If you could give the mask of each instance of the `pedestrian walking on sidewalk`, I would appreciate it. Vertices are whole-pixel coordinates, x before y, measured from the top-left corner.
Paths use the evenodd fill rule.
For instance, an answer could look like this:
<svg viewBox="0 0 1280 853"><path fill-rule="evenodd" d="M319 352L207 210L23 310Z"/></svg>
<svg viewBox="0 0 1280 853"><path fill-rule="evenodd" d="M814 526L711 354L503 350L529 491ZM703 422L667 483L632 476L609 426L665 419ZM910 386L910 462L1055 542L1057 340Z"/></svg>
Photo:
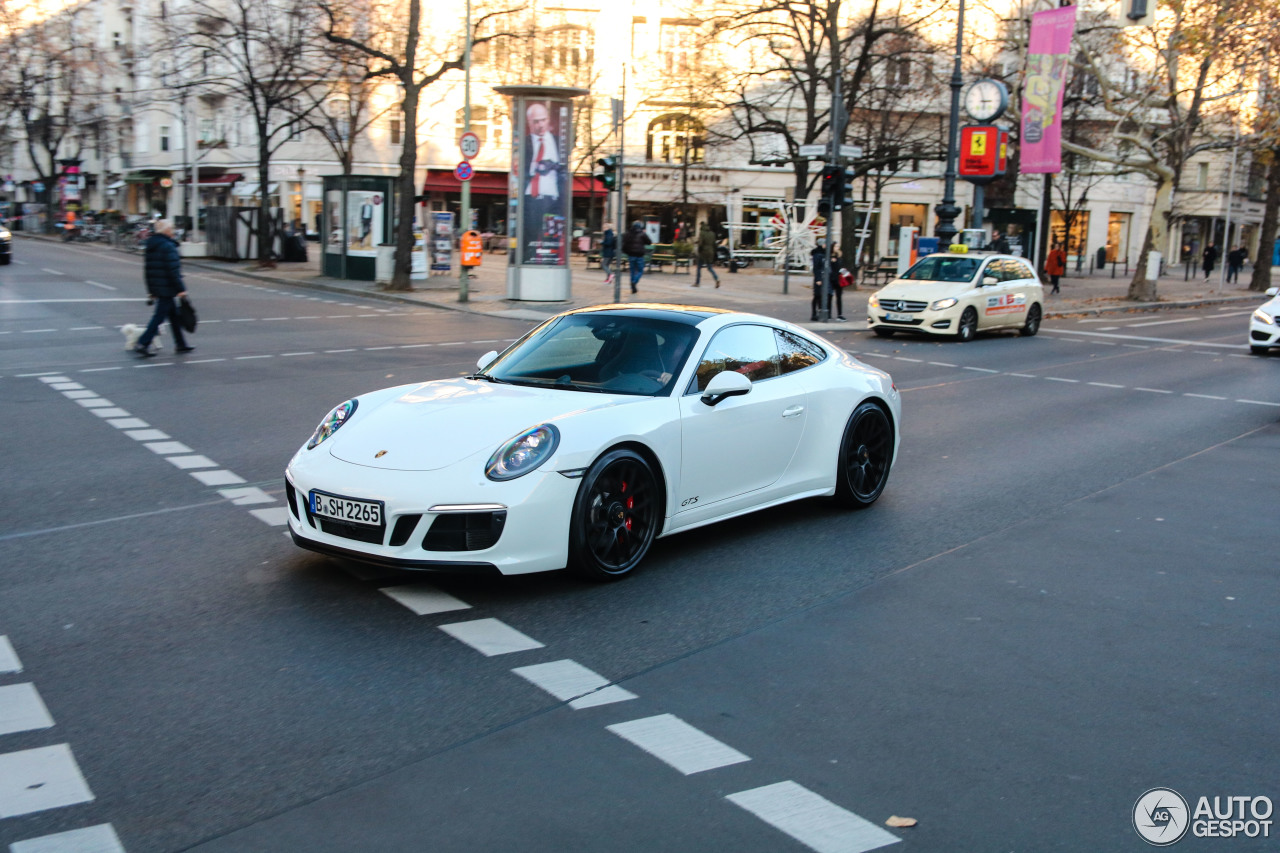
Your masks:
<svg viewBox="0 0 1280 853"><path fill-rule="evenodd" d="M155 223L154 233L148 238L144 247L144 275L148 293L155 303L154 312L145 330L133 349L135 353L143 357L155 356L149 347L158 334L162 323L168 320L175 343L175 351L180 354L190 352L195 348L187 345L177 314L179 300L187 294L182 275L179 245L173 237L174 229L171 221L162 219Z"/></svg>
<svg viewBox="0 0 1280 853"><path fill-rule="evenodd" d="M1238 282L1239 274L1243 266L1247 259L1247 251L1242 244L1227 254L1227 271L1226 282Z"/></svg>
<svg viewBox="0 0 1280 853"><path fill-rule="evenodd" d="M644 273L647 248L653 242L645 231L641 222L635 220L620 242L623 253L628 256L629 262L631 293L637 293L637 285Z"/></svg>
<svg viewBox="0 0 1280 853"><path fill-rule="evenodd" d="M818 321L822 301L823 277L826 260L826 251L822 241L818 240L811 254L811 258L813 278L813 294L811 302L811 322Z"/></svg>
<svg viewBox="0 0 1280 853"><path fill-rule="evenodd" d="M604 222L601 244L601 267L606 273L605 284L612 284L614 275L613 263L617 253L617 236L612 222Z"/></svg>
<svg viewBox="0 0 1280 853"><path fill-rule="evenodd" d="M847 272L842 269L842 259L838 252L838 244L833 243L830 254L829 265L829 272L830 292L827 299L827 306L828 316L837 321L843 322L847 320L843 314L842 294L843 290L842 283L842 272ZM834 316L831 312L831 306L832 296L837 307Z"/></svg>
<svg viewBox="0 0 1280 853"><path fill-rule="evenodd" d="M1219 255L1216 245L1211 242L1204 250L1202 256L1202 268L1205 274L1205 281L1209 279Z"/></svg>
<svg viewBox="0 0 1280 853"><path fill-rule="evenodd" d="M1045 271L1051 280L1052 286L1050 293L1060 293L1060 279L1066 269L1066 254L1061 243L1054 243L1045 261Z"/></svg>
<svg viewBox="0 0 1280 853"><path fill-rule="evenodd" d="M720 288L720 281L713 265L715 260L716 250L716 239L709 225L705 222L700 225L697 240L695 252L695 261L697 268L693 287L699 287L703 267L706 267L715 282L715 288Z"/></svg>

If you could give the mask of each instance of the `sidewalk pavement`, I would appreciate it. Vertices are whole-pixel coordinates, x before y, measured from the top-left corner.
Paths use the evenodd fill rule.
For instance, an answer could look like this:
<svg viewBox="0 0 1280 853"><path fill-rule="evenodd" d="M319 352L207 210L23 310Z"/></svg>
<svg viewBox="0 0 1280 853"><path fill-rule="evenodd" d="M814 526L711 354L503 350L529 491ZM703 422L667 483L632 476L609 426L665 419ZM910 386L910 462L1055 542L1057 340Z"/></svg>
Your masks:
<svg viewBox="0 0 1280 853"><path fill-rule="evenodd" d="M565 310L613 302L614 286L605 284L603 271L585 268L584 256L573 256L571 299L552 303L506 300L505 290L506 254L485 253L481 267L470 277L468 302L459 302L458 272L412 282L412 292L392 292L372 282L342 280L320 275L319 246L308 243L308 262L279 262L274 269L258 269L256 262L184 258L184 266L272 283L435 308L536 322ZM732 273L717 267L720 287L704 272L701 287L693 288L694 272L647 272L633 296L624 270L619 291L621 303L673 303L747 311L783 319L814 330L865 329L866 298L876 287L867 286L843 292L845 322L810 323L811 276L804 273L792 274L786 282L780 272L752 268ZM1236 303L1259 304L1267 297L1245 289L1251 270L1242 271L1240 284L1221 285L1218 270L1206 283L1201 272L1184 281L1180 265L1158 281L1156 303L1134 302L1125 298L1129 278L1122 274L1064 275L1060 294L1050 294L1046 283L1045 318L1132 312ZM106 245L80 243L76 246L117 252ZM16 232L15 236L56 240L52 238ZM1273 269L1273 281L1280 286L1280 269Z"/></svg>

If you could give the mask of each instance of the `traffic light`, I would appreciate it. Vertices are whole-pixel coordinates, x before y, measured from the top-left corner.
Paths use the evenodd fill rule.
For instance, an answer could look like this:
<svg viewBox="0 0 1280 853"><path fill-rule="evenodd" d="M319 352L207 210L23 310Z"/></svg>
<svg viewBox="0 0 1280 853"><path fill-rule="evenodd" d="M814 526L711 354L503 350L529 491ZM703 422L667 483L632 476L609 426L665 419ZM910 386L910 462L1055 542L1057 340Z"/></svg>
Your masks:
<svg viewBox="0 0 1280 853"><path fill-rule="evenodd" d="M840 198L840 205L853 205L854 181L854 169L851 165L843 169L842 174L842 184Z"/></svg>
<svg viewBox="0 0 1280 853"><path fill-rule="evenodd" d="M597 160L597 164L602 168L602 173L594 175L595 180L599 181L607 190L612 191L616 188L617 182L617 158L611 156L607 156Z"/></svg>
<svg viewBox="0 0 1280 853"><path fill-rule="evenodd" d="M838 202L840 195L840 184L841 170L835 166L825 166L821 178L821 199L831 202L834 209L839 209Z"/></svg>

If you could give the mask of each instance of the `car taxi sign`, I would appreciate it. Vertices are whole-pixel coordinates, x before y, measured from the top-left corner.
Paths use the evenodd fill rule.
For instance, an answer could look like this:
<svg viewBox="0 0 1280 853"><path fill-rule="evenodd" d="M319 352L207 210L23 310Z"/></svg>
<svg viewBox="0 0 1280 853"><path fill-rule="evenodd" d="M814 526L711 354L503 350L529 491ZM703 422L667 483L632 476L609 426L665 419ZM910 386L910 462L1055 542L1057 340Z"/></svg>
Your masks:
<svg viewBox="0 0 1280 853"><path fill-rule="evenodd" d="M478 155L481 145L481 141L476 133L469 131L462 134L459 140L459 148L462 155L465 160L469 161L473 159Z"/></svg>
<svg viewBox="0 0 1280 853"><path fill-rule="evenodd" d="M456 179L463 182L470 181L474 175L474 170L469 161L463 161L456 165L453 174Z"/></svg>
<svg viewBox="0 0 1280 853"><path fill-rule="evenodd" d="M967 254L969 251L969 246L962 243L956 243L950 245L948 249L949 253L962 254Z"/></svg>

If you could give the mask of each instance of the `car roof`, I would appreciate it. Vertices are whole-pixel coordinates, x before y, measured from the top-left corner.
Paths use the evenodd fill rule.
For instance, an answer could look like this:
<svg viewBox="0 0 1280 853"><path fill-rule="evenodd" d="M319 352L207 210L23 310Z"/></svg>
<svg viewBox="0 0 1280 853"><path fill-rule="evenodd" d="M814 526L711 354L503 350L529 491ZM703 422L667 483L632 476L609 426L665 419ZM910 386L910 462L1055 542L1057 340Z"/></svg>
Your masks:
<svg viewBox="0 0 1280 853"><path fill-rule="evenodd" d="M996 259L1011 259L1015 260L1026 261L1026 258L1010 254L992 252L981 250L972 250L965 253L939 252L929 254L920 259L940 257L963 259L964 258L974 258L979 260Z"/></svg>
<svg viewBox="0 0 1280 853"><path fill-rule="evenodd" d="M591 306L563 312L567 314L598 313L609 313L617 316L650 319L658 319L683 323L689 325L698 325L711 316L736 313L730 310L701 306L694 306L658 303L627 303Z"/></svg>

